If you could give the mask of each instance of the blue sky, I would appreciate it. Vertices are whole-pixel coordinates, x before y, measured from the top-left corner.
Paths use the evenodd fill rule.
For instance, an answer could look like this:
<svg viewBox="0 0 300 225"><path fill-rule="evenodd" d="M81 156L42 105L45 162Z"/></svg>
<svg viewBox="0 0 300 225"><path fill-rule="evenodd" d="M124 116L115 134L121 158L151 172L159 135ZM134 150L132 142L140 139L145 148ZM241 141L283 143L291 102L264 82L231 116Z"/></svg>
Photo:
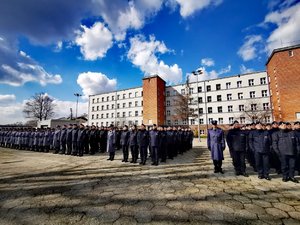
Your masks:
<svg viewBox="0 0 300 225"><path fill-rule="evenodd" d="M62 1L58 0L38 1L4 0L0 4L0 124L26 121L22 114L23 103L35 93L44 92L53 97L57 106L56 117L68 116L70 107L75 110L75 100L74 93L80 93L84 96L80 99L79 113L87 112L87 95L119 89L140 86L142 77L156 73L160 75L170 84L176 84L184 81L188 73L200 67L205 71L200 79L208 79L255 71L265 70L265 63L270 52L276 48L300 43L300 3L296 0L243 0L113 0L102 0Z"/></svg>

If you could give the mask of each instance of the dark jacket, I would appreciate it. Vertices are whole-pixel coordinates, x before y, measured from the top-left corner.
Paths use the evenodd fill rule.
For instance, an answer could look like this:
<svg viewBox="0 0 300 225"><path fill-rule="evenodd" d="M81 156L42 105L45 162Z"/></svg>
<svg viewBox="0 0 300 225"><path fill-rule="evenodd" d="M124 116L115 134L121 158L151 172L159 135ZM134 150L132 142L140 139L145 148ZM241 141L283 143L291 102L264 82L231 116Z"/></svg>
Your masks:
<svg viewBox="0 0 300 225"><path fill-rule="evenodd" d="M137 138L137 136L138 132L136 131L130 131L129 144L130 146L134 146L138 145Z"/></svg>
<svg viewBox="0 0 300 225"><path fill-rule="evenodd" d="M294 131L283 130L279 130L278 132L273 133L272 138L272 145L275 152L280 155L288 155L295 156L298 154L299 150L299 141Z"/></svg>
<svg viewBox="0 0 300 225"><path fill-rule="evenodd" d="M150 146L154 147L158 147L159 145L159 132L156 130L152 130L149 132L150 140Z"/></svg>
<svg viewBox="0 0 300 225"><path fill-rule="evenodd" d="M138 133L137 137L138 145L141 147L148 147L149 143L149 132L146 130L139 130Z"/></svg>
<svg viewBox="0 0 300 225"><path fill-rule="evenodd" d="M120 144L123 145L129 145L129 141L130 133L127 129L126 131L122 131L120 139Z"/></svg>
<svg viewBox="0 0 300 225"><path fill-rule="evenodd" d="M251 151L261 153L268 153L270 152L271 138L269 132L266 130L254 130L249 133L249 149L250 147Z"/></svg>
<svg viewBox="0 0 300 225"><path fill-rule="evenodd" d="M231 129L233 130L229 130L229 131L226 138L228 146L231 152L232 151L244 152L248 151L248 136L246 132L242 130L238 129Z"/></svg>

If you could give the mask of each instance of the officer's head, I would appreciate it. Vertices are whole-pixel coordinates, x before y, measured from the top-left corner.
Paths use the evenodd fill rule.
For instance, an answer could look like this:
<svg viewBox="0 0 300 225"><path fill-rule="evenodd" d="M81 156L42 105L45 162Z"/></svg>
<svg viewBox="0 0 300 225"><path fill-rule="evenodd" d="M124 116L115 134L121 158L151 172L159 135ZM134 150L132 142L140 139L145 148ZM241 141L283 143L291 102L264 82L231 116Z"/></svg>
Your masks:
<svg viewBox="0 0 300 225"><path fill-rule="evenodd" d="M109 130L113 130L114 128L115 127L111 124L109 127Z"/></svg>
<svg viewBox="0 0 300 225"><path fill-rule="evenodd" d="M96 126L94 125L92 125L91 128L93 130L95 130Z"/></svg>
<svg viewBox="0 0 300 225"><path fill-rule="evenodd" d="M147 127L143 124L141 124L141 130L145 130L146 128Z"/></svg>
<svg viewBox="0 0 300 225"><path fill-rule="evenodd" d="M268 130L271 130L272 127L270 123L267 123L265 127L267 131Z"/></svg>
<svg viewBox="0 0 300 225"><path fill-rule="evenodd" d="M294 124L294 129L300 129L300 122L298 121L297 120Z"/></svg>
<svg viewBox="0 0 300 225"><path fill-rule="evenodd" d="M57 125L56 128L59 129L62 127L59 125Z"/></svg>
<svg viewBox="0 0 300 225"><path fill-rule="evenodd" d="M237 129L240 128L240 125L238 121L236 119L233 123L233 128Z"/></svg>
<svg viewBox="0 0 300 225"><path fill-rule="evenodd" d="M217 121L215 120L214 119L211 123L213 128L217 128Z"/></svg>
<svg viewBox="0 0 300 225"><path fill-rule="evenodd" d="M84 129L84 124L80 124L80 129Z"/></svg>
<svg viewBox="0 0 300 225"><path fill-rule="evenodd" d="M261 130L263 128L261 122L257 121L259 122L256 122L255 128L258 130Z"/></svg>
<svg viewBox="0 0 300 225"><path fill-rule="evenodd" d="M274 121L272 123L272 128L278 128L279 126L278 122Z"/></svg>
<svg viewBox="0 0 300 225"><path fill-rule="evenodd" d="M287 122L286 125L287 125L287 129L292 130L292 126L291 123Z"/></svg>
<svg viewBox="0 0 300 225"><path fill-rule="evenodd" d="M73 128L77 128L78 127L77 124L73 124Z"/></svg>
<svg viewBox="0 0 300 225"><path fill-rule="evenodd" d="M281 121L282 122L278 122L280 123L278 124L280 129L285 130L287 127L286 123Z"/></svg>
<svg viewBox="0 0 300 225"><path fill-rule="evenodd" d="M126 131L128 130L128 126L126 125L124 125L123 130Z"/></svg>
<svg viewBox="0 0 300 225"><path fill-rule="evenodd" d="M131 130L137 130L137 126L136 125L132 125L131 128Z"/></svg>

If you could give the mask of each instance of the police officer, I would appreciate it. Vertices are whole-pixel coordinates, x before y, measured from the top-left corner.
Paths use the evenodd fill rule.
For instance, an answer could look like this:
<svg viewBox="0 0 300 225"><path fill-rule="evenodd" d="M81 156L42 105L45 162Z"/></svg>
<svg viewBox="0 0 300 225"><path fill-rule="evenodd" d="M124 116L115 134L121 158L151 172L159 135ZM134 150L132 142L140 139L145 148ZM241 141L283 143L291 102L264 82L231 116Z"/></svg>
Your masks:
<svg viewBox="0 0 300 225"><path fill-rule="evenodd" d="M54 154L58 154L60 149L60 139L61 127L58 125L55 131L53 140Z"/></svg>
<svg viewBox="0 0 300 225"><path fill-rule="evenodd" d="M272 144L270 147L270 166L276 170L277 174L281 174L281 163L279 157L279 155L274 150ZM272 123L272 127L269 131L270 136L272 141L273 134L279 131L279 127L278 122L274 121Z"/></svg>
<svg viewBox="0 0 300 225"><path fill-rule="evenodd" d="M78 153L78 147L77 143L78 133L78 125L76 124L73 125L72 134L72 150L71 155L76 156Z"/></svg>
<svg viewBox="0 0 300 225"><path fill-rule="evenodd" d="M58 153L62 154L66 154L66 150L67 138L67 125L64 125L62 131L61 129L60 139L60 143L61 147L60 148L60 152Z"/></svg>
<svg viewBox="0 0 300 225"><path fill-rule="evenodd" d="M123 128L123 130L120 137L120 142L122 149L123 154L123 158L122 162L128 162L128 157L129 153L128 150L129 146L129 142L130 132L128 131L128 127L126 124Z"/></svg>
<svg viewBox="0 0 300 225"><path fill-rule="evenodd" d="M67 149L66 155L71 155L72 149L72 137L73 125L71 124L69 124L66 135L66 139Z"/></svg>
<svg viewBox="0 0 300 225"><path fill-rule="evenodd" d="M153 124L153 129L149 132L150 140L151 151L152 161L152 165L158 165L159 155L159 132L158 132L156 124Z"/></svg>
<svg viewBox="0 0 300 225"><path fill-rule="evenodd" d="M110 125L109 130L107 134L107 151L109 154L109 158L107 160L113 161L115 156L115 152L116 136L115 131L113 125Z"/></svg>
<svg viewBox="0 0 300 225"><path fill-rule="evenodd" d="M50 148L50 141L51 129L49 128L47 128L44 133L43 138L43 148L45 152L49 152Z"/></svg>
<svg viewBox="0 0 300 225"><path fill-rule="evenodd" d="M85 138L86 132L84 128L84 125L82 124L81 123L78 130L77 139L77 147L78 151L77 155L80 157L84 156L83 155L84 147L83 142Z"/></svg>
<svg viewBox="0 0 300 225"><path fill-rule="evenodd" d="M211 153L211 157L213 161L214 165L214 173L224 173L222 169L222 162L224 159L223 151L225 150L225 142L224 133L222 129L217 127L217 122L218 121L214 120L210 123L212 123L212 128L210 129L208 129L207 138L207 144L208 148Z"/></svg>
<svg viewBox="0 0 300 225"><path fill-rule="evenodd" d="M261 122L257 122L256 125L256 130L250 132L249 137L249 147L254 154L255 158L256 166L258 173L258 178L261 179L271 180L269 173L270 168L269 163L269 159L271 140L270 136L268 131L263 129Z"/></svg>
<svg viewBox="0 0 300 225"><path fill-rule="evenodd" d="M287 129L287 127L286 123L282 122L279 123L279 128L280 130L272 135L272 145L274 150L279 156L281 161L282 175L282 181L284 182L291 181L297 183L298 183L298 180L294 178L296 157L299 151L299 144L294 131L291 131Z"/></svg>
<svg viewBox="0 0 300 225"><path fill-rule="evenodd" d="M89 148L89 142L90 132L91 132L89 127L87 124L85 127L85 135L83 140L83 144L84 154L88 154L90 153Z"/></svg>
<svg viewBox="0 0 300 225"><path fill-rule="evenodd" d="M93 155L96 153L97 149L98 146L96 145L98 144L97 141L97 133L95 125L92 125L91 130L89 134L89 138L90 150L90 154Z"/></svg>
<svg viewBox="0 0 300 225"><path fill-rule="evenodd" d="M140 154L141 160L140 164L143 165L147 164L146 163L147 157L147 150L149 143L149 134L147 130L146 131L146 126L143 124L142 123L140 130L138 132L137 139L139 147Z"/></svg>
<svg viewBox="0 0 300 225"><path fill-rule="evenodd" d="M101 126L99 134L100 146L100 152L104 153L106 150L107 134L107 130L104 130L106 129L102 126Z"/></svg>
<svg viewBox="0 0 300 225"><path fill-rule="evenodd" d="M294 123L294 131L296 136L298 140L298 143L300 143L300 122L298 121ZM296 170L298 171L298 175L300 175L300 153L299 151L297 156L296 163Z"/></svg>
<svg viewBox="0 0 300 225"><path fill-rule="evenodd" d="M159 153L159 157L161 160L161 162L166 162L167 156L167 149L166 145L167 145L166 141L167 141L166 131L164 131L164 128L160 126L159 128L158 126L159 136L159 148L158 146Z"/></svg>
<svg viewBox="0 0 300 225"><path fill-rule="evenodd" d="M229 130L228 134L227 135L227 143L230 150L232 154L233 163L236 175L238 176L241 175L248 177L248 175L246 172L245 153L247 152L248 148L248 140L247 135L245 131L240 129L240 125L238 121L234 121L233 125L233 129Z"/></svg>
<svg viewBox="0 0 300 225"><path fill-rule="evenodd" d="M174 135L173 131L171 127L168 127L166 133L166 150L168 158L169 159L173 159L174 155L173 153L174 145Z"/></svg>
<svg viewBox="0 0 300 225"><path fill-rule="evenodd" d="M129 141L129 145L131 150L131 154L132 158L131 163L136 163L138 158L138 154L139 154L138 148L137 135L138 133L136 125L133 125L131 128L130 132Z"/></svg>

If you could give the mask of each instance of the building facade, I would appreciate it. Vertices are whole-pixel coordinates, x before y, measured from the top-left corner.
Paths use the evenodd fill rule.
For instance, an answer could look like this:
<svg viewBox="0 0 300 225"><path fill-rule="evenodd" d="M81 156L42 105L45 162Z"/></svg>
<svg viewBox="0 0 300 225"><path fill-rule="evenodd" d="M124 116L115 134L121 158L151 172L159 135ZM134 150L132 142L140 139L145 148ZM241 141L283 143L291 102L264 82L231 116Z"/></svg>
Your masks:
<svg viewBox="0 0 300 225"><path fill-rule="evenodd" d="M269 78L272 105L273 113L274 120L293 121L300 120L300 87L299 89L300 81L300 45L291 46L283 48L275 49L270 56L266 64L268 74Z"/></svg>
<svg viewBox="0 0 300 225"><path fill-rule="evenodd" d="M267 74L266 72L255 72L246 74L210 80L189 83L188 88L183 84L165 87L165 82L158 76L152 76L143 79L143 87L140 87L95 95L90 96L89 101L89 125L107 126L111 124L118 126L135 124L139 125L143 123L147 125L151 125L155 123L159 125L198 125L200 122L202 134L206 128L206 124L209 124L212 120L216 120L221 124L229 124L236 120L240 121L240 123L248 123L259 119L265 122L271 122L270 97ZM184 92L188 92L190 103L188 107L192 108L196 115L180 121L176 116L177 111L175 107L183 107L175 104L177 97L187 94Z"/></svg>

